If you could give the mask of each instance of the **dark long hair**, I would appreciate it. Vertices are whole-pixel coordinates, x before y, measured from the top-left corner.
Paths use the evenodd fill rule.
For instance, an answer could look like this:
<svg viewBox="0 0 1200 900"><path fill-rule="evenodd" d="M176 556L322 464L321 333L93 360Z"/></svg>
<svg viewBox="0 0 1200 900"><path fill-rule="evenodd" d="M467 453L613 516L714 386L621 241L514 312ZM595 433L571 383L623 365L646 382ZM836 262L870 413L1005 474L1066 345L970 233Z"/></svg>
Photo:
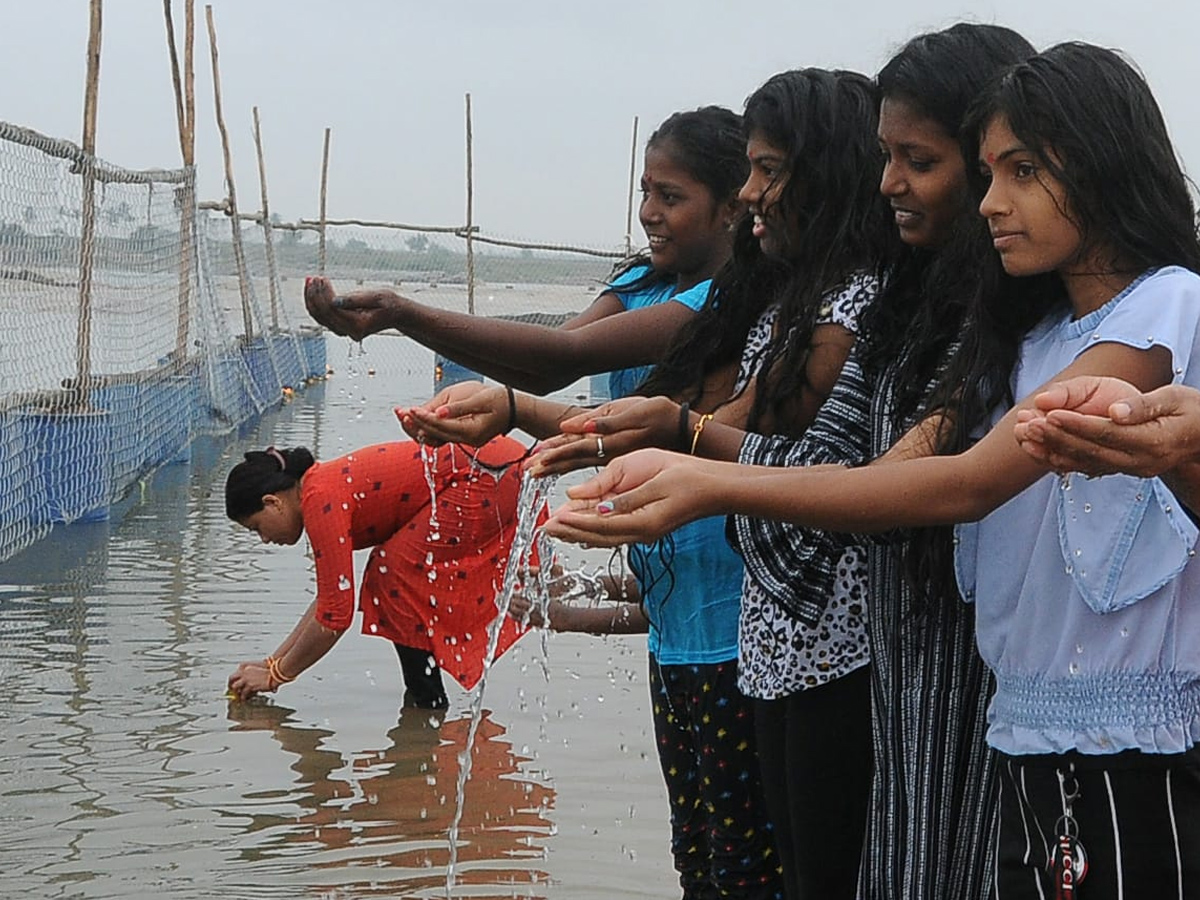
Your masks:
<svg viewBox="0 0 1200 900"><path fill-rule="evenodd" d="M909 427L931 408L931 391L959 340L981 278L991 276L980 263L995 257L985 223L967 193L946 244L934 250L904 245L892 259L884 288L863 315L856 352L869 382L876 385L887 372L890 424L895 431ZM1018 33L1002 26L960 23L946 29L913 37L880 71L877 78L881 98L902 100L914 112L938 125L948 137L961 140L963 124L976 97L1006 69L1036 54L1033 46ZM906 579L916 595L916 611L923 611L930 598L957 598L954 579L952 530L948 528L916 529L899 550ZM969 173L976 168L975 157L963 146L964 164Z"/></svg>
<svg viewBox="0 0 1200 900"><path fill-rule="evenodd" d="M251 451L244 454L243 461L234 466L227 477L225 489L226 515L231 519L239 522L263 509L262 496L284 492L298 484L303 475L315 462L313 455L307 448L299 447L290 449L269 448L264 451Z"/></svg>
<svg viewBox="0 0 1200 900"><path fill-rule="evenodd" d="M898 394L892 398L893 426L903 428L923 411L932 384L950 349L960 336L970 303L977 290L977 266L982 253L993 255L987 230L974 204L966 197L947 244L935 250L903 246L892 260L885 288L864 315L858 354L867 376L874 379L885 369L894 369ZM1016 32L1003 26L960 23L944 30L913 37L880 71L877 78L881 98L901 100L920 116L937 124L949 138L958 138L973 101L1001 72L1036 53L1032 45ZM967 172L975 170L975 157L963 149Z"/></svg>
<svg viewBox="0 0 1200 900"><path fill-rule="evenodd" d="M973 106L964 127L965 146L977 157L982 134L991 122L1003 119L1018 140L1065 189L1064 211L1079 230L1084 257L1094 260L1100 273L1135 275L1153 267L1179 265L1200 272L1200 252L1193 200L1158 106L1143 76L1117 52L1073 41L1058 44L1011 70ZM960 352L948 370L939 394L960 397L948 450L965 449L969 432L986 421L999 404L1012 405L1011 380L1023 336L1056 305L1067 304L1065 286L1054 272L1019 279L1003 274L996 253L989 253L987 269ZM977 167L972 167L974 195L981 197L987 188Z"/></svg>
<svg viewBox="0 0 1200 900"><path fill-rule="evenodd" d="M860 271L877 269L894 234L878 189L880 162L876 146L878 103L874 84L862 74L810 68L776 74L747 99L744 117L745 135L757 134L785 154L783 183L777 203L778 215L791 226L782 230L791 235L783 261L765 257L745 220L737 230L732 260L718 274L708 301L639 392L697 396L706 374L739 359L751 326L769 305L780 302L779 328L765 355L749 423L751 429L766 413L778 417L785 432L787 423L779 410L805 386L805 359L822 298Z"/></svg>
<svg viewBox="0 0 1200 900"><path fill-rule="evenodd" d="M725 107L710 105L693 110L674 113L662 122L646 142L646 149L658 148L667 150L673 162L709 191L714 205L719 206L735 198L749 171L746 156L741 116ZM656 284L675 281L675 273L661 273L652 269L635 283L622 290L637 291ZM636 267L650 265L649 255L640 254L618 265L612 279Z"/></svg>

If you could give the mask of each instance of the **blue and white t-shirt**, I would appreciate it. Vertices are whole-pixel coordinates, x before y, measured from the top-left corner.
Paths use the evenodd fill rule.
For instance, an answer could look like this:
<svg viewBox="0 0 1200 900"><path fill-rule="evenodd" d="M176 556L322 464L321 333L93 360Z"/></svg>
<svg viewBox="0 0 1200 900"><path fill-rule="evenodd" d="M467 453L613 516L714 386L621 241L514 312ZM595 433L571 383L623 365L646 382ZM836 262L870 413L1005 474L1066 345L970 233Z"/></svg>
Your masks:
<svg viewBox="0 0 1200 900"><path fill-rule="evenodd" d="M686 290L675 293L675 284L671 281L655 282L646 287L635 290L629 289L652 272L651 267L643 265L632 268L613 279L608 288L621 302L626 311L653 306L663 302L680 302L695 312L703 306L707 298L711 284L711 279L705 280ZM609 373L609 397L616 399L630 395L649 374L653 366L647 365L620 370Z"/></svg>

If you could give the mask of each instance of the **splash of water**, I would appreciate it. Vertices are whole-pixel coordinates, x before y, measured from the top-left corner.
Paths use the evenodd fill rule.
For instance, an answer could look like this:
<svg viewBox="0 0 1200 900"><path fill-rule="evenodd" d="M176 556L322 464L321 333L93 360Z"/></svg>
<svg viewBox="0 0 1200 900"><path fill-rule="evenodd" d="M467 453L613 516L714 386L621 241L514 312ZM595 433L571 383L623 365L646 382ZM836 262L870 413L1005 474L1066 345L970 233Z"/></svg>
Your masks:
<svg viewBox="0 0 1200 900"><path fill-rule="evenodd" d="M503 580L496 597L497 615L487 628L487 648L483 661L483 672L471 703L471 721L460 761L457 784L455 813L448 834L450 855L446 877L446 897L453 897L458 857L458 835L464 808L466 782L470 779L473 746L482 716L482 704L488 677L502 628L507 618L513 594L520 584L536 584L535 595L544 614L549 602L549 596L540 578L533 577L531 561L536 550L539 559L549 561L552 553L549 539L537 526L538 517L557 481L557 476L535 478L524 472L517 502L518 519Z"/></svg>
<svg viewBox="0 0 1200 900"><path fill-rule="evenodd" d="M430 508L428 541L435 542L440 539L440 528L437 516L436 475L439 449L423 442L419 444L425 479L430 492L431 504Z"/></svg>

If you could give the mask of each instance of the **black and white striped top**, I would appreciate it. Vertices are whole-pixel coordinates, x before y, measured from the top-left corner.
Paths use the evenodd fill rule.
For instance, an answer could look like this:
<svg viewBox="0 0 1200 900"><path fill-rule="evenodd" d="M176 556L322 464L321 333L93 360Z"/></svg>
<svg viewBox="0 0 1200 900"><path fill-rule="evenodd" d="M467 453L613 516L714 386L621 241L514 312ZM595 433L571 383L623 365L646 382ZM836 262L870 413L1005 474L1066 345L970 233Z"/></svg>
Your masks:
<svg viewBox="0 0 1200 900"><path fill-rule="evenodd" d="M868 630L872 663L872 711L874 775L859 893L861 900L974 900L987 897L992 873L996 799L995 763L984 741L992 680L975 647L974 608L955 595L924 598L919 604L908 584L901 559L902 534L867 543L868 585ZM892 423L893 400L898 393L893 367L868 384L853 350L833 391L801 442L748 435L739 459L744 463L766 465L863 464L887 451L903 432ZM736 543L750 566L752 558L761 578L771 578L773 596L805 622L819 619L842 551L853 537L757 520L739 520Z"/></svg>

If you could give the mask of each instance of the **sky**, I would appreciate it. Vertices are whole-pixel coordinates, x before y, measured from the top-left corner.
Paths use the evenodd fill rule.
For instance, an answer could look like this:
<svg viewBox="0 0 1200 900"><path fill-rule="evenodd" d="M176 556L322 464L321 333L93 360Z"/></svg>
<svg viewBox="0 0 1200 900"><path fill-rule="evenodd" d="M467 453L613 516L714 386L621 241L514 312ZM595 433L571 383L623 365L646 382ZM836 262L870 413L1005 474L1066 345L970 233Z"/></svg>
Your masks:
<svg viewBox="0 0 1200 900"><path fill-rule="evenodd" d="M985 4L944 0L811 2L807 0L609 0L602 2L523 0L213 0L224 114L230 133L239 208L252 212L260 205L251 108L260 108L271 210L287 220L317 217L323 129L332 128L327 210L330 217L455 226L465 222L465 93L472 94L476 223L490 236L615 248L624 241L633 117L640 121L639 144L671 112L716 102L740 110L746 96L777 71L811 65L875 72L910 36L962 20L999 23L1018 29L1039 48L1064 40L1086 40L1125 50L1144 71L1163 109L1188 173L1200 177L1200 119L1194 100L1200 65L1194 46L1200 28L1200 4L1175 0L1012 0ZM97 155L126 168L169 168L181 164L161 0L109 0L104 5L97 135ZM87 0L0 0L0 119L80 143L89 16ZM218 200L226 195L203 4L196 2L196 152L200 198ZM184 1L173 0L177 37L182 42Z"/></svg>

